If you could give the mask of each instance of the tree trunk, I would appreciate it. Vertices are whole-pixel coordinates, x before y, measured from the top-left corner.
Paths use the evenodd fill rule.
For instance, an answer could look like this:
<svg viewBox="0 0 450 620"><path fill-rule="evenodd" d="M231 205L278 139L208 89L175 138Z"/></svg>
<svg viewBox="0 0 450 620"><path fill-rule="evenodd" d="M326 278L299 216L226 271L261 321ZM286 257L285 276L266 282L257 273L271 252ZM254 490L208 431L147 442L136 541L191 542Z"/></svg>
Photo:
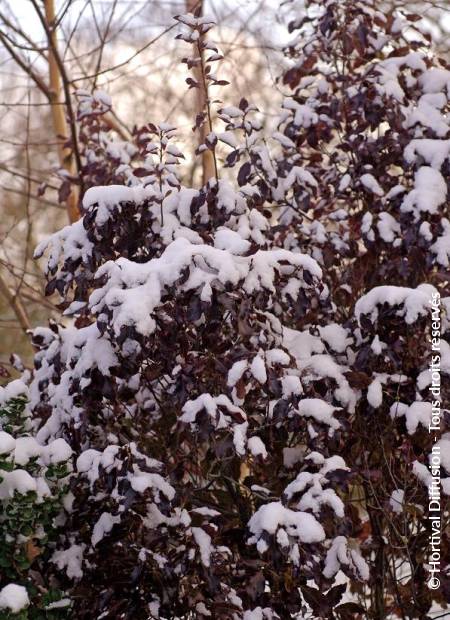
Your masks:
<svg viewBox="0 0 450 620"><path fill-rule="evenodd" d="M44 0L45 16L46 22L51 33L52 45L49 44L48 56L49 68L49 79L51 103L51 109L53 126L58 144L58 157L60 166L69 173L70 176L76 176L76 167L73 149L64 144L67 143L69 134L65 112L66 106L64 100L61 96L62 92L61 78L59 69L54 50L57 50L57 40L55 22L55 7L54 0ZM70 193L66 201L69 221L73 222L79 219L80 215L78 207L78 203L79 191L77 186L72 185Z"/></svg>
<svg viewBox="0 0 450 620"><path fill-rule="evenodd" d="M15 295L11 292L7 283L0 274L0 293L6 300L14 312L19 323L23 331L26 333L31 327L27 314L20 298L18 295Z"/></svg>
<svg viewBox="0 0 450 620"><path fill-rule="evenodd" d="M194 88L196 100L195 103L195 113L196 115L205 113L208 100L208 93L206 83L202 74L201 66L196 66L192 69L195 81L199 84L198 88ZM211 178L215 177L214 155L209 149L202 152L202 183L204 184ZM199 130L200 144L204 144L207 135L213 130L207 116L205 121ZM188 13L193 13L198 10L203 11L203 0L186 0L186 8Z"/></svg>

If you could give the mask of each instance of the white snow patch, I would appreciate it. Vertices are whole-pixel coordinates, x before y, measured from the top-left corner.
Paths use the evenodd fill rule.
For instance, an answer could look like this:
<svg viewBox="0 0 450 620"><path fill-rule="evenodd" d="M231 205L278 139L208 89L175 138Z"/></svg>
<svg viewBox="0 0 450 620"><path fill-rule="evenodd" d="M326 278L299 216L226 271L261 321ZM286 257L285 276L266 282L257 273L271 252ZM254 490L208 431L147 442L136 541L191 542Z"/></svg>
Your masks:
<svg viewBox="0 0 450 620"><path fill-rule="evenodd" d="M399 514L403 513L404 493L404 489L395 489L392 493L389 502L391 508L394 513Z"/></svg>
<svg viewBox="0 0 450 620"><path fill-rule="evenodd" d="M331 323L331 324L318 328L321 337L331 348L333 350L339 353L343 353L351 342L351 338L348 337L348 330L341 326L335 323Z"/></svg>
<svg viewBox="0 0 450 620"><path fill-rule="evenodd" d="M110 513L104 511L94 526L93 531L91 538L91 543L93 547L97 545L113 528L115 524L120 523L121 519L120 516L114 516Z"/></svg>
<svg viewBox="0 0 450 620"><path fill-rule="evenodd" d="M18 613L23 609L27 607L30 603L26 588L23 586L11 583L3 587L0 591L0 609L7 609L14 613Z"/></svg>
<svg viewBox="0 0 450 620"><path fill-rule="evenodd" d="M310 543L321 542L325 537L325 533L322 527L313 515L303 512L295 511L283 506L281 502L273 502L262 505L251 518L247 525L254 536L248 541L250 545L256 543L263 532L274 535L279 527L283 527L286 531L288 535L305 543Z"/></svg>
<svg viewBox="0 0 450 620"><path fill-rule="evenodd" d="M374 379L370 385L369 384L367 395L367 399L370 405L375 409L381 406L383 398L382 388L382 384L378 379Z"/></svg>
<svg viewBox="0 0 450 620"><path fill-rule="evenodd" d="M209 567L211 562L211 556L212 550L211 537L202 528L196 527L192 527L192 533L195 541L199 547L201 560L204 566Z"/></svg>
<svg viewBox="0 0 450 620"><path fill-rule="evenodd" d="M415 175L415 184L414 189L407 194L401 205L401 210L405 212L427 212L433 214L437 213L441 205L445 203L447 195L447 185L443 176L439 171L427 166L421 166Z"/></svg>
<svg viewBox="0 0 450 620"><path fill-rule="evenodd" d="M374 194L378 196L383 196L384 192L378 182L372 174L367 173L360 176L360 180L364 187Z"/></svg>
<svg viewBox="0 0 450 620"><path fill-rule="evenodd" d="M301 416L308 417L312 417L319 422L324 423L334 429L340 428L340 423L332 416L337 409L325 401L317 398L307 398L301 400L298 405L298 409L294 412Z"/></svg>
<svg viewBox="0 0 450 620"><path fill-rule="evenodd" d="M264 360L261 355L257 355L253 360L250 367L250 370L255 379L261 384L266 383L267 379L267 375Z"/></svg>
<svg viewBox="0 0 450 620"><path fill-rule="evenodd" d="M67 576L71 579L80 579L83 575L82 567L85 545L81 545L73 544L72 546L66 549L55 551L50 560L57 566L60 571L65 569Z"/></svg>
<svg viewBox="0 0 450 620"><path fill-rule="evenodd" d="M262 456L263 459L267 458L268 453L266 448L262 440L258 436L254 436L249 438L247 443L250 453L254 456Z"/></svg>
<svg viewBox="0 0 450 620"><path fill-rule="evenodd" d="M0 455L9 454L14 450L16 443L15 439L8 433L0 430Z"/></svg>
<svg viewBox="0 0 450 620"><path fill-rule="evenodd" d="M369 315L372 321L376 320L378 316L378 306L386 303L391 306L402 306L398 312L399 316L404 316L406 323L412 324L421 316L429 314L429 301L432 295L437 292L434 286L427 284L421 284L415 289L388 285L375 287L365 295L358 300L355 306L355 315L359 322L361 315Z"/></svg>
<svg viewBox="0 0 450 620"><path fill-rule="evenodd" d="M367 581L370 576L369 566L361 555L358 544L353 540L348 540L343 536L339 536L334 539L330 548L327 553L323 573L326 578L331 579L339 570L342 565L350 568L360 581Z"/></svg>

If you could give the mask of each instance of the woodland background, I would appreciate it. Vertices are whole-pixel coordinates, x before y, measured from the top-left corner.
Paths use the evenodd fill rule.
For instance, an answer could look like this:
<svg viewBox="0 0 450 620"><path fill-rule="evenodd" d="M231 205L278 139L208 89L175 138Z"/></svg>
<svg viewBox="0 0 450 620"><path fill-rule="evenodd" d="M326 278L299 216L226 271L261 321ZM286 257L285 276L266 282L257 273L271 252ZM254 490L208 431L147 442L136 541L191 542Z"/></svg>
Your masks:
<svg viewBox="0 0 450 620"><path fill-rule="evenodd" d="M135 124L169 121L178 127L178 141L187 155L184 164L186 183L200 186L202 174L200 158L192 156L196 146L191 129L198 102L196 93L184 82L188 71L180 62L186 51L184 42L175 40L173 15L198 9L203 2L168 0L0 0L0 169L1 207L0 230L0 365L2 375L14 374L9 354L14 351L28 364L33 353L25 330L47 322L59 313L44 293L45 284L41 266L32 257L37 242L66 224L73 206L60 179L76 170L76 156L67 158L63 136L69 137L76 118L77 93L98 89L112 97L114 111L108 118L118 138L126 141ZM211 38L222 50L221 76L233 85L220 94L225 104L231 104L246 95L263 113L264 123L270 128L286 88L276 80L287 63L281 51L289 36L285 27L291 13L302 11L302 2L279 3L275 0L210 0L201 8L217 22ZM420 14L440 56L450 58L450 11L446 1L380 1L387 11L394 5ZM57 26L53 35L48 26L55 18Z"/></svg>

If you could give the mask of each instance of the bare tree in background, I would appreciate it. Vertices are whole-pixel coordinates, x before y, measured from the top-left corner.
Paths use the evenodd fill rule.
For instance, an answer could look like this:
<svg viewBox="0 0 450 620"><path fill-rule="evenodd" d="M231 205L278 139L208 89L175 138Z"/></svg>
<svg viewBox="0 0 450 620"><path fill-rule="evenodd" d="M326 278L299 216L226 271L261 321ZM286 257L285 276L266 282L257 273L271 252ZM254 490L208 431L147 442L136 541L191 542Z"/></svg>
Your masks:
<svg viewBox="0 0 450 620"><path fill-rule="evenodd" d="M175 1L168 6L162 2L124 2L113 0L104 3L48 0L32 0L17 3L3 0L0 4L0 50L2 98L0 105L2 156L0 162L0 182L4 195L2 222L0 228L0 297L2 348L0 361L8 366L5 352L14 348L27 359L30 352L27 337L19 335L52 314L52 304L42 296L42 275L32 259L33 249L39 239L64 223L64 218L74 222L79 216L79 202L83 192L80 180L80 150L78 142L75 94L79 91L103 90L112 95L117 112L106 116L118 140L129 139L134 124L174 119L189 143L194 108L199 111L205 108L206 92L200 90L195 98L183 81L189 73L180 71L179 58L186 54L185 43L173 41L172 31L177 25L172 15L200 9L213 16L218 23L217 42L224 54L227 79L232 78L238 92L230 93L229 103L235 103L244 92L252 92L270 113L270 101L264 101L263 84L271 83L279 68L268 66L268 55L274 64L278 63L276 45L267 35L267 26L273 18L276 4L263 0L251 2L244 12L238 3L223 2ZM186 162L186 174L200 183L214 174L211 153L203 155L202 171L195 156ZM211 128L206 123L204 129L207 134Z"/></svg>
<svg viewBox="0 0 450 620"><path fill-rule="evenodd" d="M80 169L82 164L77 129L76 92L101 90L112 96L115 111L105 116L118 142L129 139L135 125L169 120L179 127L181 143L189 153L193 112L203 113L209 95L204 88L189 90L179 59L188 54L185 43L174 41L173 31L177 26L173 15L200 10L213 17L217 24L213 38L224 57L220 76L234 85L222 93L226 105L235 105L242 96L247 96L264 111L264 122L271 125L278 101L270 99L276 91L283 97L282 86L273 87L284 63L280 50L289 38L279 23L278 13L292 10L293 3L279 3L274 0L250 0L246 3L228 0L174 0L170 2L108 0L104 2L68 0L0 0L0 113L2 154L0 160L0 185L4 194L0 232L0 336L2 343L0 362L6 362L4 351L15 349L26 358L30 352L28 341L23 332L52 315L52 304L42 296L42 275L32 259L33 248L40 239L63 224L77 219L83 191ZM395 2L396 7L416 10L424 15L441 54L448 54L446 34L449 12L446 3L435 0L411 1ZM215 174L211 151L204 151L201 158L192 155L185 160L185 174L190 184L200 184ZM203 142L211 127L208 119L197 137L197 146ZM200 70L197 80L203 85Z"/></svg>

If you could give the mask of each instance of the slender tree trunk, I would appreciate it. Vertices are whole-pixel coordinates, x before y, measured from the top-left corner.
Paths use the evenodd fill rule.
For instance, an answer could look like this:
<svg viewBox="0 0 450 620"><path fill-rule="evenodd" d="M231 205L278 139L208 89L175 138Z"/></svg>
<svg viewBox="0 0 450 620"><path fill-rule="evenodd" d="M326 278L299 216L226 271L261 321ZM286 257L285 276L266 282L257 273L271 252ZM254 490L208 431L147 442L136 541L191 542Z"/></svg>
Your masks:
<svg viewBox="0 0 450 620"><path fill-rule="evenodd" d="M58 157L60 166L72 176L76 176L76 167L73 149L65 145L68 140L69 132L65 112L66 107L62 94L62 86L60 73L54 50L57 50L57 39L55 23L55 5L54 0L44 0L45 16L46 21L51 34L52 43L49 47L48 53L49 73L49 78L52 118L54 131L58 142ZM76 221L80 216L78 205L79 192L78 187L72 185L71 192L67 199L67 209L70 222Z"/></svg>
<svg viewBox="0 0 450 620"><path fill-rule="evenodd" d="M0 273L0 293L6 300L14 312L19 323L22 329L26 334L29 329L31 329L31 325L24 307L21 300L19 296L12 293L7 283L4 279Z"/></svg>
<svg viewBox="0 0 450 620"><path fill-rule="evenodd" d="M196 101L195 100L196 115L205 113L208 100L208 93L201 67L200 65L193 68L193 74L195 79L199 86L193 89L195 93ZM209 150L202 152L202 183L204 184L211 178L216 177L215 173L214 158L213 153ZM205 121L201 127L199 132L200 140L200 144L204 144L207 135L212 131L212 126L207 116ZM192 13L198 10L203 11L203 0L186 0L186 6L187 12Z"/></svg>

